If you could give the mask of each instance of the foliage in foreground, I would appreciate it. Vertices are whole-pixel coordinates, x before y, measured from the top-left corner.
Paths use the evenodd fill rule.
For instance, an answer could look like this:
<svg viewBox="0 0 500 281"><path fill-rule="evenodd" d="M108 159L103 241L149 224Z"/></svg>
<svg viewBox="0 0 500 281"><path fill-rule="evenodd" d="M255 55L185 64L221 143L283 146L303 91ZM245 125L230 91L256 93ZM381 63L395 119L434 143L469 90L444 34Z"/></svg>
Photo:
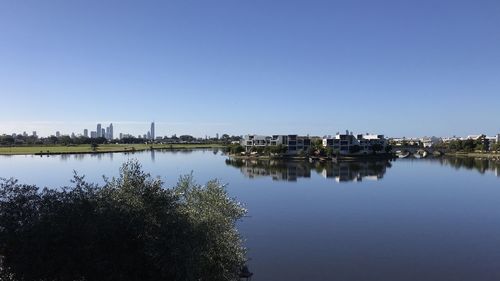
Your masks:
<svg viewBox="0 0 500 281"><path fill-rule="evenodd" d="M36 186L19 184L15 179L0 180L0 259L4 259L0 267L0 280L208 280L235 280L245 260L245 250L234 223L244 215L245 211L234 199L229 198L223 185L214 179L203 186L196 184L191 175L182 176L175 187L166 190L162 181L143 172L139 163L132 161L122 165L118 178L106 179L104 187L89 183L75 173L73 186L60 189L40 189Z"/></svg>

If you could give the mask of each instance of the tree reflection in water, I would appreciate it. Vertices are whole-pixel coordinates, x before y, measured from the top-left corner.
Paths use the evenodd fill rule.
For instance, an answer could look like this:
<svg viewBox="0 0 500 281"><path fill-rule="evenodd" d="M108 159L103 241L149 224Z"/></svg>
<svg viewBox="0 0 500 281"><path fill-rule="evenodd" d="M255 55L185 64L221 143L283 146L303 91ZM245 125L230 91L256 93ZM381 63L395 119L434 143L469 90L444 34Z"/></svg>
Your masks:
<svg viewBox="0 0 500 281"><path fill-rule="evenodd" d="M298 178L310 178L312 172L320 175L328 179L333 179L339 182L343 182L369 180L377 180L382 179L388 168L392 167L391 160L375 160L353 161L335 163L330 161L320 162L318 161L312 163L305 161L267 160L249 159L241 159L227 158L226 165L238 168L247 178L270 177L274 180L281 181L297 181ZM496 176L500 177L500 161L494 161L486 159L480 159L468 157L441 157L439 158L415 159L410 160L406 159L398 159L394 161L415 161L436 162L442 165L460 169L474 170L482 174L489 171L493 172Z"/></svg>
<svg viewBox="0 0 500 281"><path fill-rule="evenodd" d="M450 166L456 169L461 169L474 170L482 174L483 174L489 171L493 172L496 176L500 177L500 161L495 161L487 159L474 158L468 157L445 157L437 159L441 165L445 165Z"/></svg>

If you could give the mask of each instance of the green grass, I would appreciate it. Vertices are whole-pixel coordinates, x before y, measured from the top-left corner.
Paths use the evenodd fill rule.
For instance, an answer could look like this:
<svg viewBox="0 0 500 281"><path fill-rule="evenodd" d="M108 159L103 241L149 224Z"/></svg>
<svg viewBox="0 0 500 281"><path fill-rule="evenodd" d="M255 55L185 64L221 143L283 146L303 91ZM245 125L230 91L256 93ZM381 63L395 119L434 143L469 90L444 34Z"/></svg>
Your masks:
<svg viewBox="0 0 500 281"><path fill-rule="evenodd" d="M46 146L24 146L4 147L0 147L0 155L27 155L40 153L49 154L94 153L90 145L63 146L61 145L50 145ZM98 146L95 152L99 153L114 152L141 151L150 149L151 145L155 149L183 149L206 148L220 148L224 145L214 144L157 144L153 145L147 144L106 144Z"/></svg>

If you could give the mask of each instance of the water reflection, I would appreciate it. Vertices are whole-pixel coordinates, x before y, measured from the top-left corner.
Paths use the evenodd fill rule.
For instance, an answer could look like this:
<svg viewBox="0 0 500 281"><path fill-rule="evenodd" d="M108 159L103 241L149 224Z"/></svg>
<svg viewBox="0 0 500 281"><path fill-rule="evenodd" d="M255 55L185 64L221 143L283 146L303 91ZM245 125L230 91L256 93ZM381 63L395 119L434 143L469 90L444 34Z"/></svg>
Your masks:
<svg viewBox="0 0 500 281"><path fill-rule="evenodd" d="M281 181L297 181L298 178L310 178L312 171L328 179L333 179L339 182L343 182L369 180L378 180L382 178L386 172L386 169L392 166L389 160L373 160L350 162L342 162L338 163L330 162L315 162L311 163L306 161L261 160L254 160L227 158L226 165L239 168L242 174L249 178L270 177L274 180Z"/></svg>
<svg viewBox="0 0 500 281"><path fill-rule="evenodd" d="M489 171L493 172L497 177L500 177L500 161L496 161L485 159L465 157L444 157L437 160L442 165L450 166L456 169L461 169L474 170L482 174L483 174Z"/></svg>

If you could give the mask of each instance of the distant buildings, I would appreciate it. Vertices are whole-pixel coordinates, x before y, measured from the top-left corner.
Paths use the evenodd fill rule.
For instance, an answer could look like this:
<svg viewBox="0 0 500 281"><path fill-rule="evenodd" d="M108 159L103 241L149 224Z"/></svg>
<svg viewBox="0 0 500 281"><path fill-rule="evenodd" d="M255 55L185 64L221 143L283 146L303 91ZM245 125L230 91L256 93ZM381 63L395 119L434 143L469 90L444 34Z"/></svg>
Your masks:
<svg viewBox="0 0 500 281"><path fill-rule="evenodd" d="M455 136L451 137L435 137L411 138L394 138L390 139L391 145L398 147L399 146L403 147L406 146L416 146L424 148L431 148L437 145L442 144L448 145L452 142L462 142L473 141L475 145L481 145L483 148L480 150L491 150L496 143L500 143L500 134L493 136L488 136L484 134L477 134L475 135L469 135L465 137L459 137Z"/></svg>
<svg viewBox="0 0 500 281"><path fill-rule="evenodd" d="M109 141L113 140L115 139L114 128L113 122L108 125L110 126L104 127L101 123L97 123L95 131L91 131L87 128L83 129L82 133L77 133L65 134L58 131L55 132L55 137L59 138L65 136L73 138L77 138L81 137L88 138L104 138ZM151 122L149 130L146 134L142 135L133 136L127 133L120 133L120 138L136 138L153 141L159 140L163 140L163 137L157 137L156 134L155 122ZM32 135L27 135L29 134L25 131L21 134L12 133L12 137L21 136L25 138L32 137L38 138L37 131L32 131Z"/></svg>
<svg viewBox="0 0 500 281"><path fill-rule="evenodd" d="M311 141L309 137L304 137L296 135L275 135L271 136L253 135L247 135L241 140L240 144L248 151L253 147L279 146L284 146L287 148L288 154L297 154L298 152L307 150L311 145Z"/></svg>
<svg viewBox="0 0 500 281"><path fill-rule="evenodd" d="M150 130L149 139L154 140L155 138L155 124L153 121L151 124Z"/></svg>
<svg viewBox="0 0 500 281"><path fill-rule="evenodd" d="M387 141L384 137L384 135L359 134L355 137L352 132L350 134L347 130L345 134L341 134L337 133L334 137L323 137L323 146L328 147L340 154L366 154L375 152L376 153L386 153L385 149L387 146Z"/></svg>
<svg viewBox="0 0 500 281"><path fill-rule="evenodd" d="M442 139L433 136L431 137L425 137L420 139L421 142L423 147L425 148L429 148L433 147L437 144L438 144L442 142Z"/></svg>
<svg viewBox="0 0 500 281"><path fill-rule="evenodd" d="M384 152L387 145L387 141L383 135L372 135L368 134L364 135L360 134L356 136L347 131L346 134L336 134L334 137L328 136L321 138L315 138L307 136L289 135L275 135L271 136L255 135L247 135L242 139L240 143L248 153L253 147L282 146L287 147L287 154L292 155L307 151L312 146L314 139L320 140L323 147L332 149L333 152L337 152L340 154L365 154L375 152Z"/></svg>
<svg viewBox="0 0 500 281"><path fill-rule="evenodd" d="M105 128L107 129L105 129L103 137L104 137L108 140L110 140L114 139L113 125L112 123L107 127Z"/></svg>

